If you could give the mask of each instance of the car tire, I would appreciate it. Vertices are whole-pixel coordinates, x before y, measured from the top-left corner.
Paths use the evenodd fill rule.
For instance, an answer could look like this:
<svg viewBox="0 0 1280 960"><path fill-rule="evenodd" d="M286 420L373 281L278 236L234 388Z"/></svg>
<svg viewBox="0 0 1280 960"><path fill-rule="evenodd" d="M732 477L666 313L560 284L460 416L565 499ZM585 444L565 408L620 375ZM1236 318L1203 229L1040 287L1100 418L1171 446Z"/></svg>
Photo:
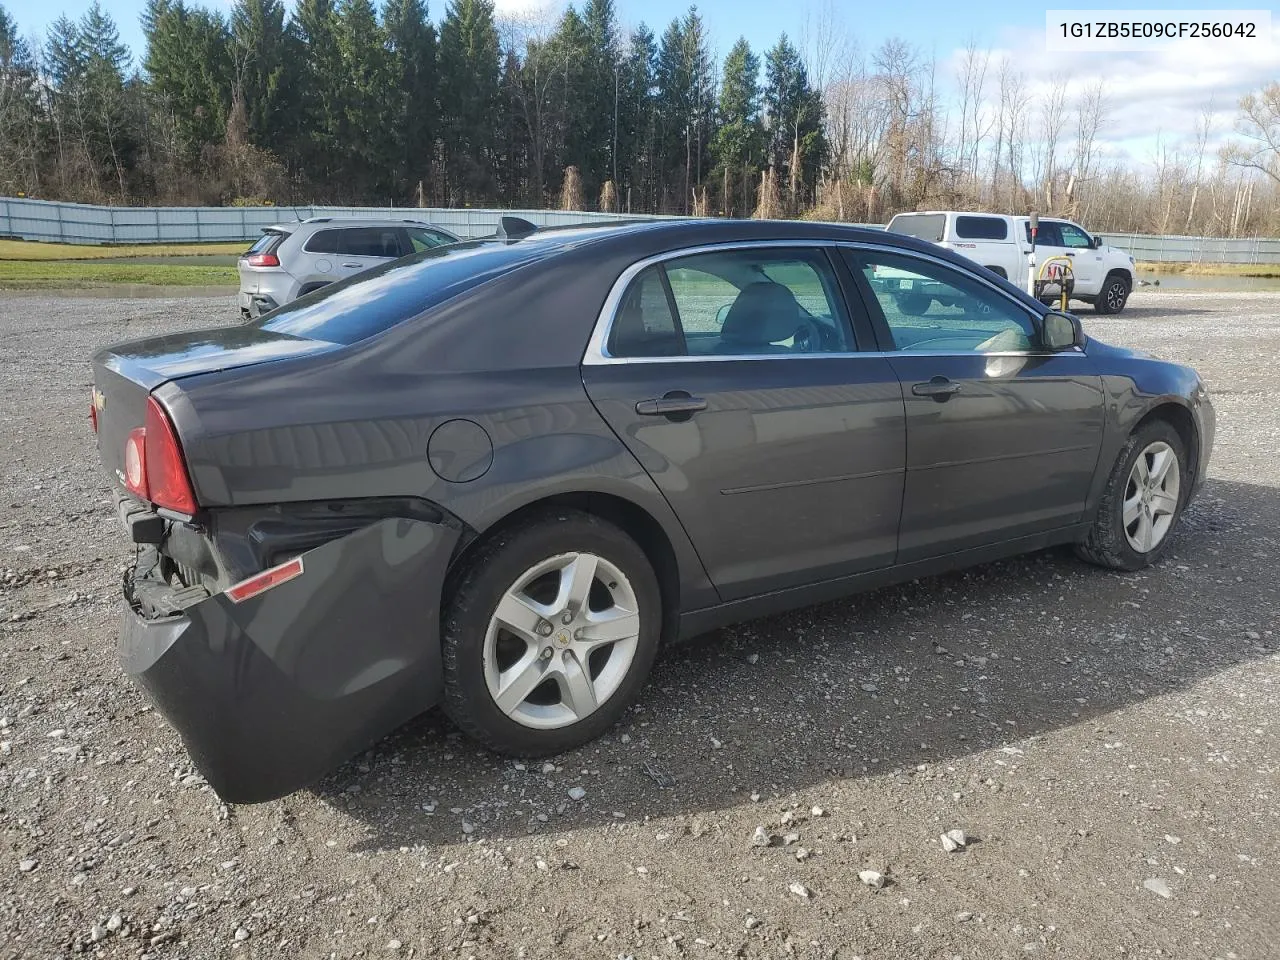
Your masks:
<svg viewBox="0 0 1280 960"><path fill-rule="evenodd" d="M556 754L581 746L611 727L640 693L658 650L662 622L662 599L657 577L644 551L624 531L590 514L567 508L535 514L501 531L482 545L453 582L453 598L443 618L444 710L466 734L498 753L532 757ZM569 588L587 577L593 570L585 604L568 603L575 619L566 625L556 601L582 592ZM628 636L592 647L611 613L617 617L614 631ZM634 636L624 616L634 606ZM506 625L503 619L520 620L519 631Z"/></svg>
<svg viewBox="0 0 1280 960"><path fill-rule="evenodd" d="M1119 314L1124 308L1131 290L1130 282L1119 274L1112 274L1107 277L1099 294L1094 302L1095 313L1106 315Z"/></svg>
<svg viewBox="0 0 1280 960"><path fill-rule="evenodd" d="M903 314L911 316L920 316L927 312L932 304L932 297L921 294L907 294L897 298L896 305Z"/></svg>
<svg viewBox="0 0 1280 960"><path fill-rule="evenodd" d="M1152 420L1133 433L1120 451L1102 495L1094 521L1084 540L1075 546L1078 557L1090 563L1115 570L1136 571L1155 563L1168 548L1191 488L1186 447L1178 432L1166 420ZM1156 470L1164 465L1158 458L1166 453L1172 454L1174 461L1163 474L1165 480L1155 488L1162 490L1162 498L1154 499L1149 492L1144 496L1138 466L1141 459L1150 477L1154 460ZM1144 547L1143 533L1149 526L1154 540ZM1167 504L1171 512L1161 513L1162 504ZM1140 509L1136 515L1130 512L1135 504Z"/></svg>

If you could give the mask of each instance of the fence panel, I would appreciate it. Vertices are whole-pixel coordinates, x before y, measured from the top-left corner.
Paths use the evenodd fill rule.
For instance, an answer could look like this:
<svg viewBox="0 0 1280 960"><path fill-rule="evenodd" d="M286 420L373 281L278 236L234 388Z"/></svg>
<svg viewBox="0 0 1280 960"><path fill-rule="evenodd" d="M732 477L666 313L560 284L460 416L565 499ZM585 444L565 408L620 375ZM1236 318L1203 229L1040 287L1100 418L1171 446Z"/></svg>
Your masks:
<svg viewBox="0 0 1280 960"><path fill-rule="evenodd" d="M502 215L515 215L541 226L561 226L601 221L667 219L656 216L538 210L521 210L313 206L273 207L111 207L14 198L0 198L0 236L43 241L97 244L126 243L248 241L258 236L263 227L317 216L342 217L389 217L430 221L467 239L493 234ZM1142 261L1249 264L1280 264L1280 238L1242 238L1232 239L1178 236L1160 236L1118 233L1104 235L1106 241Z"/></svg>

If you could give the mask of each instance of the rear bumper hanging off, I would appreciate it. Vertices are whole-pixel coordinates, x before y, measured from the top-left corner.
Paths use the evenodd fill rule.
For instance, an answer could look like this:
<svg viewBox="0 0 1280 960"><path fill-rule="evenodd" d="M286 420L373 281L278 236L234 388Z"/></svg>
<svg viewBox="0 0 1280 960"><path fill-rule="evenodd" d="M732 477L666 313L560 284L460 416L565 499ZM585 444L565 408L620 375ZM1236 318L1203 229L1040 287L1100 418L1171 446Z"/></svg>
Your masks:
<svg viewBox="0 0 1280 960"><path fill-rule="evenodd" d="M442 687L438 626L441 585L458 532L450 527L421 520L387 518L304 553L304 574L236 604L224 592L209 596L200 588L168 591L155 566L142 565L127 572L119 654L125 671L141 684L182 737L195 763L220 797L229 802L258 802L277 798L309 784L407 720L438 702Z"/></svg>

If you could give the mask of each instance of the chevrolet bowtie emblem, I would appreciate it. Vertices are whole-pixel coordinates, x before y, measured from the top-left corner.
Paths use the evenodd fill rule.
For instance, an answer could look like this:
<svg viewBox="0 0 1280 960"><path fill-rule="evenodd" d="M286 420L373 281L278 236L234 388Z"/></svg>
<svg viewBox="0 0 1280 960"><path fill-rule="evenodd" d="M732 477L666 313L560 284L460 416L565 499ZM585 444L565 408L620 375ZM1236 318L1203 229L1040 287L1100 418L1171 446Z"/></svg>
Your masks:
<svg viewBox="0 0 1280 960"><path fill-rule="evenodd" d="M105 407L105 395L95 387L92 391L91 397L93 406L97 412L102 412Z"/></svg>

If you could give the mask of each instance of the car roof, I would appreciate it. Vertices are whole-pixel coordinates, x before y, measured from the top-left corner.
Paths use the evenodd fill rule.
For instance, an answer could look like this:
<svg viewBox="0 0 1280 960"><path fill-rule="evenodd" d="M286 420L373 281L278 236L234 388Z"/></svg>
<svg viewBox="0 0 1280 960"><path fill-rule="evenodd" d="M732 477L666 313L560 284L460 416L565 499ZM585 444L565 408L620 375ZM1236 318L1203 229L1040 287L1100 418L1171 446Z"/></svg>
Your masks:
<svg viewBox="0 0 1280 960"><path fill-rule="evenodd" d="M293 233L304 227L314 227L318 228L333 227L343 228L354 227L392 227L415 226L429 227L452 235L456 235L452 230L424 220L409 217L401 218L388 217L378 218L348 217L316 217L297 221L275 224L262 228L263 232L279 232L288 234Z"/></svg>

